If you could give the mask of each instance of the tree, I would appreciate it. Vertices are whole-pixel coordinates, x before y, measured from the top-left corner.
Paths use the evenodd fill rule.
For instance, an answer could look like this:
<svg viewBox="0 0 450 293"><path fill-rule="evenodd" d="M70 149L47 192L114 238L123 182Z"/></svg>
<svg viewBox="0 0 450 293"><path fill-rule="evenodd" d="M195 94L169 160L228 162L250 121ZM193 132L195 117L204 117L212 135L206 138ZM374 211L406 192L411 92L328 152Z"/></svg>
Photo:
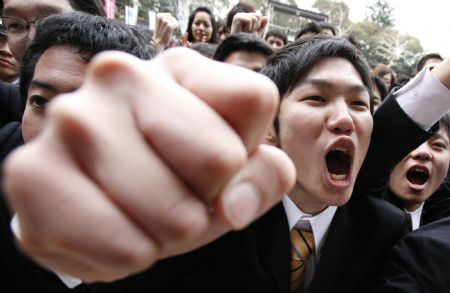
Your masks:
<svg viewBox="0 0 450 293"><path fill-rule="evenodd" d="M377 0L374 4L368 7L369 11L368 15L366 16L366 20L377 24L383 27L394 27L395 23L395 20L393 14L393 7L389 4L387 0Z"/></svg>
<svg viewBox="0 0 450 293"><path fill-rule="evenodd" d="M327 0L316 0L313 5L314 8L325 14L329 15L329 22L335 26L340 30L342 34L346 34L351 28L352 23L349 18L349 14L350 10L346 3L341 1Z"/></svg>
<svg viewBox="0 0 450 293"><path fill-rule="evenodd" d="M423 51L420 41L416 38L411 36L401 34L396 30L392 28L384 28L378 24L366 21L353 24L351 32L361 43L363 53L367 59L373 63L382 63L393 67L396 72L406 74L411 76L414 75L417 58Z"/></svg>

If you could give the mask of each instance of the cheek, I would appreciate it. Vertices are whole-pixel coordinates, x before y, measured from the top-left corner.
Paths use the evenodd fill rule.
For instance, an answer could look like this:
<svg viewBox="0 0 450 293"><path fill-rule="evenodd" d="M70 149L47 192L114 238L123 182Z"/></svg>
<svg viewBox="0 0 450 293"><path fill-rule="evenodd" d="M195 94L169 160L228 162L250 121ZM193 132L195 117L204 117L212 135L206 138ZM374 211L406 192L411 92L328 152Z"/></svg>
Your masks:
<svg viewBox="0 0 450 293"><path fill-rule="evenodd" d="M440 162L436 166L438 179L439 183L445 178L447 174L449 169L450 157L450 153L446 152L441 155L438 161Z"/></svg>
<svg viewBox="0 0 450 293"><path fill-rule="evenodd" d="M402 173L403 167L402 169L403 164L401 163L399 163L394 169L391 174L390 177L389 186L390 188L394 193L399 195L403 193L401 190L401 183L405 180L406 180L403 175L402 177L403 171Z"/></svg>
<svg viewBox="0 0 450 293"><path fill-rule="evenodd" d="M21 61L27 45L28 43L28 39L27 35L22 35L24 36L15 36L8 38L8 42L10 50L12 54L15 58L16 60Z"/></svg>
<svg viewBox="0 0 450 293"><path fill-rule="evenodd" d="M27 105L27 109L25 111L22 121L22 132L24 140L26 143L30 141L38 135L43 127L44 121L44 116L31 112L29 108Z"/></svg>
<svg viewBox="0 0 450 293"><path fill-rule="evenodd" d="M299 161L306 161L315 150L315 145L319 140L322 127L321 126L317 116L313 115L309 115L300 111L286 111L284 112L280 112L279 119L280 117L280 146L296 163Z"/></svg>
<svg viewBox="0 0 450 293"><path fill-rule="evenodd" d="M370 113L366 114L362 118L358 120L356 128L357 135L359 139L359 144L364 155L364 157L367 152L368 148L370 144L372 131L373 131L373 121L372 117Z"/></svg>

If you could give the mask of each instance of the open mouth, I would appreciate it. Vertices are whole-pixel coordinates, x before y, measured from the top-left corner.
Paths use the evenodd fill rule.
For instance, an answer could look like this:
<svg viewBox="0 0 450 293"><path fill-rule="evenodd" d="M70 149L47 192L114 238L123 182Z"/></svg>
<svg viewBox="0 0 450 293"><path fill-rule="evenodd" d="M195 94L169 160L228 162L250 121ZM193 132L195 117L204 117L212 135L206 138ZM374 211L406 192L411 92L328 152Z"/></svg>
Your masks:
<svg viewBox="0 0 450 293"><path fill-rule="evenodd" d="M423 167L413 166L407 171L406 176L407 180L411 183L415 185L423 185L428 181L429 177L429 170Z"/></svg>
<svg viewBox="0 0 450 293"><path fill-rule="evenodd" d="M351 157L347 150L339 148L336 148L327 153L326 158L325 156L327 168L330 175L331 179L338 181L343 181L347 179L349 175L351 168Z"/></svg>

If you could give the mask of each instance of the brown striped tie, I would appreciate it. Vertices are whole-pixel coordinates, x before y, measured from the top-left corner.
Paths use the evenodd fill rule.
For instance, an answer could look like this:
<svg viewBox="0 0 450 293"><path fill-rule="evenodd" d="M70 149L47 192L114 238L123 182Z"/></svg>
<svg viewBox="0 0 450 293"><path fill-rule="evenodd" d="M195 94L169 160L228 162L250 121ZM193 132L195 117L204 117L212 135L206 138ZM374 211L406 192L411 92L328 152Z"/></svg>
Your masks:
<svg viewBox="0 0 450 293"><path fill-rule="evenodd" d="M314 239L313 233L294 229L291 232L291 292L300 292L300 290L303 286L303 274L305 269L306 263L309 257L313 252L315 248Z"/></svg>

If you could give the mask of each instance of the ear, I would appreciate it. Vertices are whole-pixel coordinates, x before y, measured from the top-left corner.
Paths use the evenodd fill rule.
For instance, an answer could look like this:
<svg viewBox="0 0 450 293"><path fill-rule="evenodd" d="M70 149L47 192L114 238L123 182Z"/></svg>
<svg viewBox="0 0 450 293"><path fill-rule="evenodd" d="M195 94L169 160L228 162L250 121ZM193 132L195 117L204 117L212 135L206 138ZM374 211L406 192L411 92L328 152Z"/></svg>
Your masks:
<svg viewBox="0 0 450 293"><path fill-rule="evenodd" d="M273 124L270 128L263 141L264 144L272 145L273 146L278 146L278 140Z"/></svg>

